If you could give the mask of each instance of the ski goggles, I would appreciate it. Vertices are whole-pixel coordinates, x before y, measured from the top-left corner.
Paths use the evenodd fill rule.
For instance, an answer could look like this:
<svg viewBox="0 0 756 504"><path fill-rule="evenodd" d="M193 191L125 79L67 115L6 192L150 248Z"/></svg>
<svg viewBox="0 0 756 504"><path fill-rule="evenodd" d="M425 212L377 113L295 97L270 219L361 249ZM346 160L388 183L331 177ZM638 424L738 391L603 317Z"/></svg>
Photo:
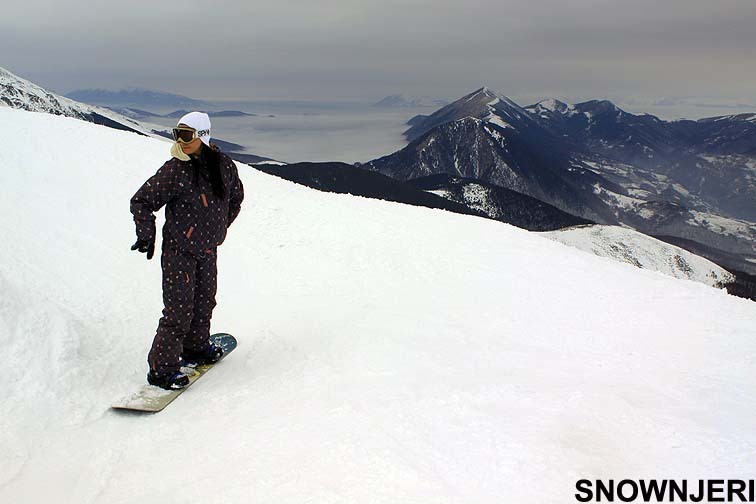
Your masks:
<svg viewBox="0 0 756 504"><path fill-rule="evenodd" d="M190 128L180 127L176 127L172 129L173 133L173 139L178 142L188 143L198 137L196 130Z"/></svg>

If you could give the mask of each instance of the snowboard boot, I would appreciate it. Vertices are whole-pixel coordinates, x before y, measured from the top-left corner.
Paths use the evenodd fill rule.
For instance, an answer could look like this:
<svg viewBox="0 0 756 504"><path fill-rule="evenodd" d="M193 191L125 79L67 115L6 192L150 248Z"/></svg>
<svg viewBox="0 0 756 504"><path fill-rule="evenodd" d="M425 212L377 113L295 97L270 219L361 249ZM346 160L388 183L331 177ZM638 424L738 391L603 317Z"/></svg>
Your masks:
<svg viewBox="0 0 756 504"><path fill-rule="evenodd" d="M149 384L168 390L177 390L182 389L189 385L190 382L188 376L184 373L180 371L171 372L164 374L158 374L151 370L146 378Z"/></svg>
<svg viewBox="0 0 756 504"><path fill-rule="evenodd" d="M223 348L211 342L202 350L196 351L185 348L181 355L181 361L183 366L193 367L211 364L215 363L220 360L224 353Z"/></svg>

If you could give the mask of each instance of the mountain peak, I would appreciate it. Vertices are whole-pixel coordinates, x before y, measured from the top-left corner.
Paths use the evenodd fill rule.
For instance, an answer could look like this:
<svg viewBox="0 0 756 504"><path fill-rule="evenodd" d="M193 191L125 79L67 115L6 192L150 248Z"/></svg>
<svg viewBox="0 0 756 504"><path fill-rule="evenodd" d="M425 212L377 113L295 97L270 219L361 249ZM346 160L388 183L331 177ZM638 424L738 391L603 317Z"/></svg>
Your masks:
<svg viewBox="0 0 756 504"><path fill-rule="evenodd" d="M591 100L575 105L582 112L589 112L595 115L610 113L614 114L621 113L626 113L612 102L608 100Z"/></svg>
<svg viewBox="0 0 756 504"><path fill-rule="evenodd" d="M572 105L553 98L547 98L525 108L528 111L538 116L542 116L544 115L548 117L554 114L564 116L574 114L575 107Z"/></svg>
<svg viewBox="0 0 756 504"><path fill-rule="evenodd" d="M484 86L467 95L460 99L459 101L467 101L487 99L490 100L500 99L505 97L495 92L486 86Z"/></svg>
<svg viewBox="0 0 756 504"><path fill-rule="evenodd" d="M495 92L488 87L484 86L441 108L421 121L417 121L411 128L404 132L405 137L410 141L414 140L436 126L466 118L474 118L486 122L493 122L501 126L505 124L516 128L516 125L532 121L530 114L517 104L505 96Z"/></svg>
<svg viewBox="0 0 756 504"><path fill-rule="evenodd" d="M476 117L483 119L494 111L519 118L527 117L528 113L522 107L506 96L496 92L485 86L463 97L449 105L449 107L463 108L467 110L468 116Z"/></svg>
<svg viewBox="0 0 756 504"><path fill-rule="evenodd" d="M536 105L551 111L562 111L567 109L572 106L566 103L553 98L550 98L539 101Z"/></svg>

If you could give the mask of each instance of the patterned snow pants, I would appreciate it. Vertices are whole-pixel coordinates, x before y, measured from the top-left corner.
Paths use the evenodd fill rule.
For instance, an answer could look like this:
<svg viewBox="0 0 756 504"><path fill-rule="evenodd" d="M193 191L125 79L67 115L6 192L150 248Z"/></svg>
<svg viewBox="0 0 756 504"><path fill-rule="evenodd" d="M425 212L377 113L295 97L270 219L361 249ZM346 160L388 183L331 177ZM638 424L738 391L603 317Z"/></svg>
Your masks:
<svg viewBox="0 0 756 504"><path fill-rule="evenodd" d="M150 369L161 374L179 370L179 361L183 348L194 350L203 350L209 342L210 321L216 302L215 297L217 285L217 259L216 250L209 250L204 258L200 258L165 247L161 254L163 296L164 308L148 358Z"/></svg>

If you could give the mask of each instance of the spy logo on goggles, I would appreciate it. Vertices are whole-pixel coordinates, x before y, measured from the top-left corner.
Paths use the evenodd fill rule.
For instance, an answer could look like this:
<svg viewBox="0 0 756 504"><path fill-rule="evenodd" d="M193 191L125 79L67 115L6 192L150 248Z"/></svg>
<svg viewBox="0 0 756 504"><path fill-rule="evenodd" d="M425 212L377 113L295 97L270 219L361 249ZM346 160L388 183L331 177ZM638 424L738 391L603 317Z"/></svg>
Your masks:
<svg viewBox="0 0 756 504"><path fill-rule="evenodd" d="M210 134L210 130L201 130L197 131L193 129L184 127L177 127L173 129L173 137L175 141L184 143L188 143L197 138L208 135Z"/></svg>

